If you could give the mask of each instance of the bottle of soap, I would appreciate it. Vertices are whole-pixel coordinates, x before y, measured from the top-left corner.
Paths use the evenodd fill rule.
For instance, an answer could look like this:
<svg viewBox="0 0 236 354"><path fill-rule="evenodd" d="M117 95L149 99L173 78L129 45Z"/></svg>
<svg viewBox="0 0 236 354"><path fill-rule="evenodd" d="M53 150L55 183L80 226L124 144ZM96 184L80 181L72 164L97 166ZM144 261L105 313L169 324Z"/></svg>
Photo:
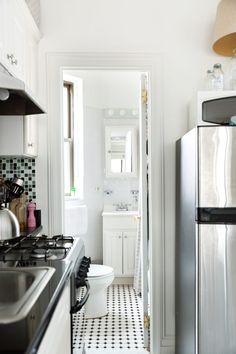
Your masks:
<svg viewBox="0 0 236 354"><path fill-rule="evenodd" d="M36 208L36 204L34 202L30 201L28 204L27 209L28 213L27 222L27 226L28 228L32 228L36 227L36 221L35 217L34 212Z"/></svg>

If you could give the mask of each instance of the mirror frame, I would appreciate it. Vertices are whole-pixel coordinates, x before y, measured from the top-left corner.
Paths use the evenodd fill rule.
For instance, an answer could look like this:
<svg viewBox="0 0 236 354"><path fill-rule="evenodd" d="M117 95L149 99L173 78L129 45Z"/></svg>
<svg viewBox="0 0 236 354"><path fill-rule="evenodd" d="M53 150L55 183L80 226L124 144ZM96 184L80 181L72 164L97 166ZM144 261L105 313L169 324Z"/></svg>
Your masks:
<svg viewBox="0 0 236 354"><path fill-rule="evenodd" d="M105 173L106 177L111 178L137 178L138 176L138 156L137 135L137 127L134 125L127 125L123 124L125 125L106 125L105 128ZM121 172L117 173L111 171L111 155L109 152L111 149L110 137L111 133L114 129L114 128L119 130L121 131L125 131L130 130L132 134L132 148L131 146L132 154L132 161L133 171L131 172Z"/></svg>

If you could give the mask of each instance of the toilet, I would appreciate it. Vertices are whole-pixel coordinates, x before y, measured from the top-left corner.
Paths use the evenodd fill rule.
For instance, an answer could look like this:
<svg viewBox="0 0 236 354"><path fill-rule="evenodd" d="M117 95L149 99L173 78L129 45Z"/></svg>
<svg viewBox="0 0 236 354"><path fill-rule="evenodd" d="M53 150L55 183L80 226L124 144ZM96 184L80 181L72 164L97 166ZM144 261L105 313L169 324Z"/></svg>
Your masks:
<svg viewBox="0 0 236 354"><path fill-rule="evenodd" d="M89 270L87 277L90 285L90 295L85 305L85 310L84 314L85 318L96 318L105 316L108 312L107 305L107 289L109 285L111 285L114 279L114 271L112 267L104 265L95 264L91 264Z"/></svg>

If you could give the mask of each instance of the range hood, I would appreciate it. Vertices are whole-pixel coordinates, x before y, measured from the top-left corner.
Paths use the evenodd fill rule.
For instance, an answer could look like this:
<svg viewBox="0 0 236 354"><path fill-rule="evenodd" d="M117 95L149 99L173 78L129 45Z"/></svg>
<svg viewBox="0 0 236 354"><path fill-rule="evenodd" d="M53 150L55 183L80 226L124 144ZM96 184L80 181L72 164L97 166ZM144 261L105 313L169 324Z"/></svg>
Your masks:
<svg viewBox="0 0 236 354"><path fill-rule="evenodd" d="M38 102L33 96L32 94L26 86L24 82L8 74L0 72L0 116L32 115L37 114L41 114L46 113L42 107Z"/></svg>

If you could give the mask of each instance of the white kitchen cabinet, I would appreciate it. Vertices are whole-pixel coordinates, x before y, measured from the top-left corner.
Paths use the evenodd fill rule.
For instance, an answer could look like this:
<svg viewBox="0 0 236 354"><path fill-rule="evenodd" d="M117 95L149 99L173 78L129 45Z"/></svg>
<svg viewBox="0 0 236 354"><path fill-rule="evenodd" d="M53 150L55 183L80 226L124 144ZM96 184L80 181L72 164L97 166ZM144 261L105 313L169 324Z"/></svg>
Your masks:
<svg viewBox="0 0 236 354"><path fill-rule="evenodd" d="M0 119L0 148L1 156L22 156L37 157L37 116L2 116Z"/></svg>
<svg viewBox="0 0 236 354"><path fill-rule="evenodd" d="M38 43L41 37L40 33L25 2L21 0L1 0L0 5L0 63L6 68L9 73L25 82L32 92L36 93L37 79L37 65Z"/></svg>
<svg viewBox="0 0 236 354"><path fill-rule="evenodd" d="M26 116L23 118L24 120L23 124L24 128L24 135L23 137L24 145L23 147L24 155L29 156L36 157L38 152L38 146L37 141L38 143L37 134L37 116Z"/></svg>
<svg viewBox="0 0 236 354"><path fill-rule="evenodd" d="M24 27L24 23L19 15L20 11L18 2L13 1L9 1L9 3L6 8L6 18L7 20L5 24L7 26L6 31L6 42L4 45L4 62L11 74L19 78L24 81L25 77L25 63L26 41L26 32Z"/></svg>
<svg viewBox="0 0 236 354"><path fill-rule="evenodd" d="M5 46L7 39L7 34L6 15L6 10L7 0L2 0L1 2L0 21L0 62L3 63L5 59Z"/></svg>
<svg viewBox="0 0 236 354"><path fill-rule="evenodd" d="M71 352L71 330L72 332L71 324L71 320L70 309L71 305L70 298L70 283L68 282L62 294L54 312L42 341L38 350L36 354L44 354L48 353L53 354L66 354Z"/></svg>
<svg viewBox="0 0 236 354"><path fill-rule="evenodd" d="M134 215L118 215L113 215L109 215L109 213L103 213L103 263L114 268L114 273L116 277L133 277L134 273L135 257L136 240L137 230L137 223Z"/></svg>

